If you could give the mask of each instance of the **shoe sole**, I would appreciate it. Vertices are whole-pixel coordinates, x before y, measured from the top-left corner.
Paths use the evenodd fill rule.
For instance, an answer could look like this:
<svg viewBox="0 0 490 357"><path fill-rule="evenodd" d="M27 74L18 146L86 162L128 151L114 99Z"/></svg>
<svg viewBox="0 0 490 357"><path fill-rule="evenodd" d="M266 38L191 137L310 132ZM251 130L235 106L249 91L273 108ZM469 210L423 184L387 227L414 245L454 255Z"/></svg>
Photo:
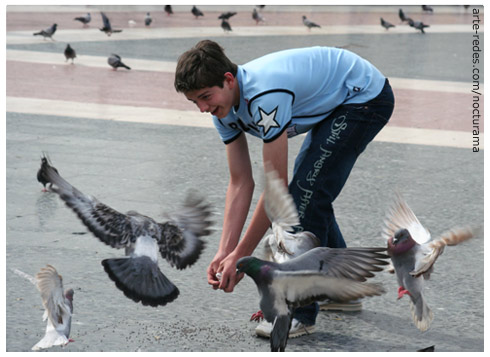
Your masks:
<svg viewBox="0 0 490 357"><path fill-rule="evenodd" d="M315 326L313 325L311 326L306 326L299 330L294 332L295 333L289 333L288 338L294 338L302 336L311 334L315 332ZM270 338L270 334L267 332L263 331L259 329L256 329L255 332L257 336L266 338Z"/></svg>
<svg viewBox="0 0 490 357"><path fill-rule="evenodd" d="M320 305L319 308L322 311L335 311L352 312L361 311L362 309L362 304L339 304L329 303L331 304Z"/></svg>

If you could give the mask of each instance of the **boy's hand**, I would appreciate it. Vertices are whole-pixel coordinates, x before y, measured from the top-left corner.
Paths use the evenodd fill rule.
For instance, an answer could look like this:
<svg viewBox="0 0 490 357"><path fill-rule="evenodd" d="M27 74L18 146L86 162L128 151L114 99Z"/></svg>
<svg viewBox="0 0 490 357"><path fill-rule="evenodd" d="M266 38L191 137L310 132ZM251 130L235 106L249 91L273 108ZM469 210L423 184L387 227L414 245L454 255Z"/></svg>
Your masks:
<svg viewBox="0 0 490 357"><path fill-rule="evenodd" d="M215 257L214 257L207 270L207 272L208 284L212 285L212 288L216 290L219 287L220 281L217 276L218 272L218 269L221 262L226 256L226 254L221 254L223 253L218 252Z"/></svg>
<svg viewBox="0 0 490 357"><path fill-rule="evenodd" d="M218 288L226 292L231 292L234 290L234 286L243 278L244 274L241 274L237 276L236 271L236 263L239 258L232 252L224 259L220 262L218 270L221 275L221 279Z"/></svg>

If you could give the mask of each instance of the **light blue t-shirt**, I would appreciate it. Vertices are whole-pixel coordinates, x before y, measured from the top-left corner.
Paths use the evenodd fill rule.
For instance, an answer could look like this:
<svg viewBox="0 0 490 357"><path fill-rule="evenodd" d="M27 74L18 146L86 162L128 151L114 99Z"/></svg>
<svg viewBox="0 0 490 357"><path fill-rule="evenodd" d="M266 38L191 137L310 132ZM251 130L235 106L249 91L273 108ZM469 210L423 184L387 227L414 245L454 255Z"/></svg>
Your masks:
<svg viewBox="0 0 490 357"><path fill-rule="evenodd" d="M287 50L266 55L238 67L237 78L240 90L240 104L232 109L223 120L213 116L214 124L224 142L229 143L236 139L243 131L260 138L265 142L273 141L287 129L288 138L306 132L329 115L339 105L353 103L364 103L374 98L381 92L386 78L370 63L359 56L347 50L329 47L313 47Z"/></svg>

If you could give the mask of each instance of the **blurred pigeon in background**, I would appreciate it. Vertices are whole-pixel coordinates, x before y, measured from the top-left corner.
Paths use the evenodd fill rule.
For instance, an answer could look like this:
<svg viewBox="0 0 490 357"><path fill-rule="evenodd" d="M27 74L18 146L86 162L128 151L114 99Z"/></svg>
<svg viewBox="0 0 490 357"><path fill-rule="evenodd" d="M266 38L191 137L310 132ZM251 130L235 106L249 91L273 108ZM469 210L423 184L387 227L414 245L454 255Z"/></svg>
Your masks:
<svg viewBox="0 0 490 357"><path fill-rule="evenodd" d="M422 23L424 22L418 21L413 21L412 19L408 19L409 25L409 26L421 31L421 33L425 34L424 28L430 27L429 25Z"/></svg>
<svg viewBox="0 0 490 357"><path fill-rule="evenodd" d="M233 16L237 14L236 12L225 12L221 14L218 18L218 19L227 20L231 18Z"/></svg>
<svg viewBox="0 0 490 357"><path fill-rule="evenodd" d="M411 19L410 18L406 16L402 9L400 7L399 12L399 17L402 22L407 22Z"/></svg>
<svg viewBox="0 0 490 357"><path fill-rule="evenodd" d="M391 258L399 286L398 293L398 299L402 298L405 294L409 295L411 311L414 323L419 330L425 331L429 328L433 318L433 313L428 306L423 294L424 280L428 280L433 270L433 266L438 257L443 251L446 245L454 246L473 237L473 231L468 228L461 228L453 229L443 233L439 238L432 240L429 232L419 221L402 197L398 194L395 201L388 211L385 220L383 236L387 241L388 247L387 251Z"/></svg>
<svg viewBox="0 0 490 357"><path fill-rule="evenodd" d="M50 184L50 188L52 185L48 178L45 174L46 166L50 166L51 168L57 172L58 172L56 168L52 166L49 165L47 156L43 154L42 158L41 159L41 166L37 173L37 179L43 186L42 192L47 192L46 186L49 182Z"/></svg>
<svg viewBox="0 0 490 357"><path fill-rule="evenodd" d="M57 24L55 23L50 27L48 28L32 34L35 36L38 35L44 36L43 37L44 41L48 36L51 40L55 40L52 37L56 31L57 29Z"/></svg>
<svg viewBox="0 0 490 357"><path fill-rule="evenodd" d="M71 44L67 44L67 46L64 51L64 54L66 59L65 63L66 62L70 59L72 60L72 65L74 62L74 58L76 58L76 53L74 49L69 45Z"/></svg>
<svg viewBox="0 0 490 357"><path fill-rule="evenodd" d="M306 18L307 17L303 15L302 18L303 24L307 27L310 32L311 28L316 27L321 28L321 26Z"/></svg>
<svg viewBox="0 0 490 357"><path fill-rule="evenodd" d="M266 320L274 325L270 335L271 351L284 351L286 346L294 309L308 305L317 300L329 299L337 301L349 301L368 296L380 295L385 292L382 286L375 284L361 283L368 277L374 276L373 271L381 271L380 265L389 264L384 260L389 257L382 253L386 248L337 248L317 247L297 257L280 264L266 261L253 257L242 257L237 262L237 274L245 273L251 277L257 286L260 297L260 307Z"/></svg>
<svg viewBox="0 0 490 357"><path fill-rule="evenodd" d="M111 54L108 58L108 64L115 70L120 67L127 68L125 69L131 70L131 68L123 63L120 56L116 54Z"/></svg>
<svg viewBox="0 0 490 357"><path fill-rule="evenodd" d="M43 320L47 320L47 325L45 335L37 344L32 347L32 350L39 350L59 345L63 346L73 341L69 339L73 309L73 297L74 293L73 289L68 289L63 291L62 277L57 272L53 266L49 265L42 268L36 276L38 290L40 291L43 305L45 309Z"/></svg>
<svg viewBox="0 0 490 357"><path fill-rule="evenodd" d="M226 33L232 31L232 30L231 26L227 20L223 19L221 23L221 27L224 31Z"/></svg>
<svg viewBox="0 0 490 357"><path fill-rule="evenodd" d="M151 22L152 24L152 19L149 12L146 13L148 14L146 14L144 22L145 22L145 26L150 26Z"/></svg>
<svg viewBox="0 0 490 357"><path fill-rule="evenodd" d="M167 16L171 16L169 15L173 14L172 6L170 5L165 5L164 10L167 14Z"/></svg>
<svg viewBox="0 0 490 357"><path fill-rule="evenodd" d="M380 18L381 26L385 28L387 30L392 27L394 27L396 26L392 24L387 21L386 21L382 18Z"/></svg>
<svg viewBox="0 0 490 357"><path fill-rule="evenodd" d="M204 247L204 242L200 238L211 233L210 228L212 223L209 219L211 214L211 208L203 199L194 194L189 194L181 208L168 216L168 221L159 224L151 218L132 211L122 214L99 201L94 197L83 194L60 176L50 165L43 165L44 174L53 185L52 189L77 215L89 230L102 242L114 248L125 248L126 256L122 258L103 259L102 264L106 272L120 290L129 298L144 305L156 306L165 305L178 297L180 291L161 271L158 265L158 254L178 269L183 269L194 264L199 257Z"/></svg>
<svg viewBox="0 0 490 357"><path fill-rule="evenodd" d="M431 6L425 5L421 5L422 9L424 12L428 12L433 13L433 8Z"/></svg>
<svg viewBox="0 0 490 357"><path fill-rule="evenodd" d="M193 8L191 10L192 13L195 17L197 20L199 17L200 16L204 16L203 12L200 10L195 6L193 6Z"/></svg>
<svg viewBox="0 0 490 357"><path fill-rule="evenodd" d="M86 27L91 21L91 14L89 13L88 12L85 16L79 17L74 18L74 20L79 21Z"/></svg>
<svg viewBox="0 0 490 357"><path fill-rule="evenodd" d="M104 32L109 36L113 33L118 33L123 31L120 29L113 29L111 25L110 21L106 15L102 12L101 11L101 15L103 20L103 27L99 29L101 30L100 31Z"/></svg>
<svg viewBox="0 0 490 357"><path fill-rule="evenodd" d="M254 8L252 13L252 17L256 22L256 24L260 23L265 21L264 17Z"/></svg>

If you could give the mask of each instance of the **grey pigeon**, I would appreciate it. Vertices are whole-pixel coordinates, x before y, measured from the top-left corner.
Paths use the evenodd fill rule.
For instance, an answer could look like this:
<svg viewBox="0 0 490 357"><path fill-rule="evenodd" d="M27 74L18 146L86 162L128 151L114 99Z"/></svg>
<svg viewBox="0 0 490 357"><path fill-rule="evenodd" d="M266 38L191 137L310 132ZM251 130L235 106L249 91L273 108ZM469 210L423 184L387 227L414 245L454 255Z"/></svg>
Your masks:
<svg viewBox="0 0 490 357"><path fill-rule="evenodd" d="M382 28L383 27L387 30L392 27L394 27L396 26L390 23L391 22L385 21L381 16L380 20Z"/></svg>
<svg viewBox="0 0 490 357"><path fill-rule="evenodd" d="M218 19L227 20L231 18L233 16L237 14L237 12L225 12L221 14L218 18Z"/></svg>
<svg viewBox="0 0 490 357"><path fill-rule="evenodd" d="M403 10L400 7L398 14L401 21L404 22L408 21L408 20Z"/></svg>
<svg viewBox="0 0 490 357"><path fill-rule="evenodd" d="M169 16L173 14L172 6L170 5L165 5L164 10L167 14L167 16Z"/></svg>
<svg viewBox="0 0 490 357"><path fill-rule="evenodd" d="M48 36L51 40L55 40L52 37L56 31L57 29L57 24L55 23L50 27L48 28L32 34L35 36L38 35L44 36L43 37L44 41Z"/></svg>
<svg viewBox="0 0 490 357"><path fill-rule="evenodd" d="M307 27L309 31L314 27L321 28L321 26L306 18L307 17L303 15L302 18L303 24Z"/></svg>
<svg viewBox="0 0 490 357"><path fill-rule="evenodd" d="M232 30L231 26L227 20L223 19L221 23L221 28L223 29L225 33L227 33L231 31L232 31Z"/></svg>
<svg viewBox="0 0 490 357"><path fill-rule="evenodd" d="M49 182L51 187L52 185L48 178L45 174L46 167L49 166L58 173L57 169L52 166L49 165L47 156L43 155L41 159L41 166L37 173L37 179L43 186L42 192L47 192L46 186Z"/></svg>
<svg viewBox="0 0 490 357"><path fill-rule="evenodd" d="M204 242L200 238L210 234L210 207L203 199L195 194L189 194L181 208L175 212L169 215L166 222L159 223L151 218L132 211L123 214L100 202L96 198L82 193L65 180L48 165L44 165L45 175L53 185L52 190L74 211L84 224L100 241L116 249L125 248L126 256L121 258L103 259L102 264L106 272L120 290L129 298L144 305L156 306L165 305L178 297L180 291L161 271L158 265L158 255L168 261L170 265L178 269L183 269L194 264L199 257L204 247Z"/></svg>
<svg viewBox="0 0 490 357"><path fill-rule="evenodd" d="M297 257L282 263L269 262L253 257L242 257L237 262L237 274L245 273L252 278L257 286L260 297L260 306L266 320L273 324L270 339L271 351L285 351L294 309L307 305L315 301L328 298L337 301L349 301L368 296L380 295L385 292L381 285L376 284L362 283L366 278L374 276L373 271L381 271L380 265L389 264L384 260L389 257L382 253L386 248L337 248L317 247Z"/></svg>
<svg viewBox="0 0 490 357"><path fill-rule="evenodd" d="M100 28L100 31L104 32L109 36L113 33L118 33L123 31L120 29L113 29L110 22L109 18L102 12L101 11L101 15L103 20L103 26L104 27Z"/></svg>
<svg viewBox="0 0 490 357"><path fill-rule="evenodd" d="M131 70L131 68L122 62L120 56L116 54L111 54L108 58L108 64L115 70L120 67L127 68L125 69Z"/></svg>
<svg viewBox="0 0 490 357"><path fill-rule="evenodd" d="M64 54L66 59L65 63L66 62L70 59L72 60L72 65L74 62L74 58L76 58L76 53L74 49L69 45L71 44L67 44L67 46L64 51Z"/></svg>
<svg viewBox="0 0 490 357"><path fill-rule="evenodd" d="M422 23L424 22L418 21L413 21L412 19L408 19L409 25L414 28L421 31L421 33L423 33L425 34L424 28L430 27L429 25Z"/></svg>
<svg viewBox="0 0 490 357"><path fill-rule="evenodd" d="M91 14L89 13L88 12L85 16L79 17L74 18L74 20L79 21L86 27L89 22L90 24L91 20Z"/></svg>
<svg viewBox="0 0 490 357"><path fill-rule="evenodd" d="M152 24L152 19L149 12L148 12L145 17L144 23L145 21L145 26L150 26L151 22Z"/></svg>
<svg viewBox="0 0 490 357"><path fill-rule="evenodd" d="M195 17L197 20L199 17L200 16L204 16L203 12L200 10L195 6L193 6L193 8L191 10L192 13Z"/></svg>
<svg viewBox="0 0 490 357"><path fill-rule="evenodd" d="M414 324L420 331L427 331L433 319L433 313L428 306L423 293L424 281L429 279L432 272L434 263L447 245L451 246L456 245L473 237L473 231L468 228L458 228L447 231L433 241L429 232L419 221L402 197L398 194L392 206L388 211L385 221L383 232L383 237L387 240L388 250L399 285L398 294L398 299L402 298L405 294L409 295L411 311Z"/></svg>
<svg viewBox="0 0 490 357"><path fill-rule="evenodd" d="M265 21L264 17L254 8L252 13L252 17L256 22L256 24L258 24Z"/></svg>
<svg viewBox="0 0 490 357"><path fill-rule="evenodd" d="M425 5L421 5L422 9L424 12L428 12L433 13L433 8L431 6Z"/></svg>
<svg viewBox="0 0 490 357"><path fill-rule="evenodd" d="M37 287L41 294L43 305L45 309L43 320L47 320L47 325L45 335L39 342L32 347L32 350L39 350L59 345L63 346L73 341L69 339L73 309L73 297L74 293L73 289L68 289L63 291L62 277L57 272L53 266L47 265L36 274Z"/></svg>

